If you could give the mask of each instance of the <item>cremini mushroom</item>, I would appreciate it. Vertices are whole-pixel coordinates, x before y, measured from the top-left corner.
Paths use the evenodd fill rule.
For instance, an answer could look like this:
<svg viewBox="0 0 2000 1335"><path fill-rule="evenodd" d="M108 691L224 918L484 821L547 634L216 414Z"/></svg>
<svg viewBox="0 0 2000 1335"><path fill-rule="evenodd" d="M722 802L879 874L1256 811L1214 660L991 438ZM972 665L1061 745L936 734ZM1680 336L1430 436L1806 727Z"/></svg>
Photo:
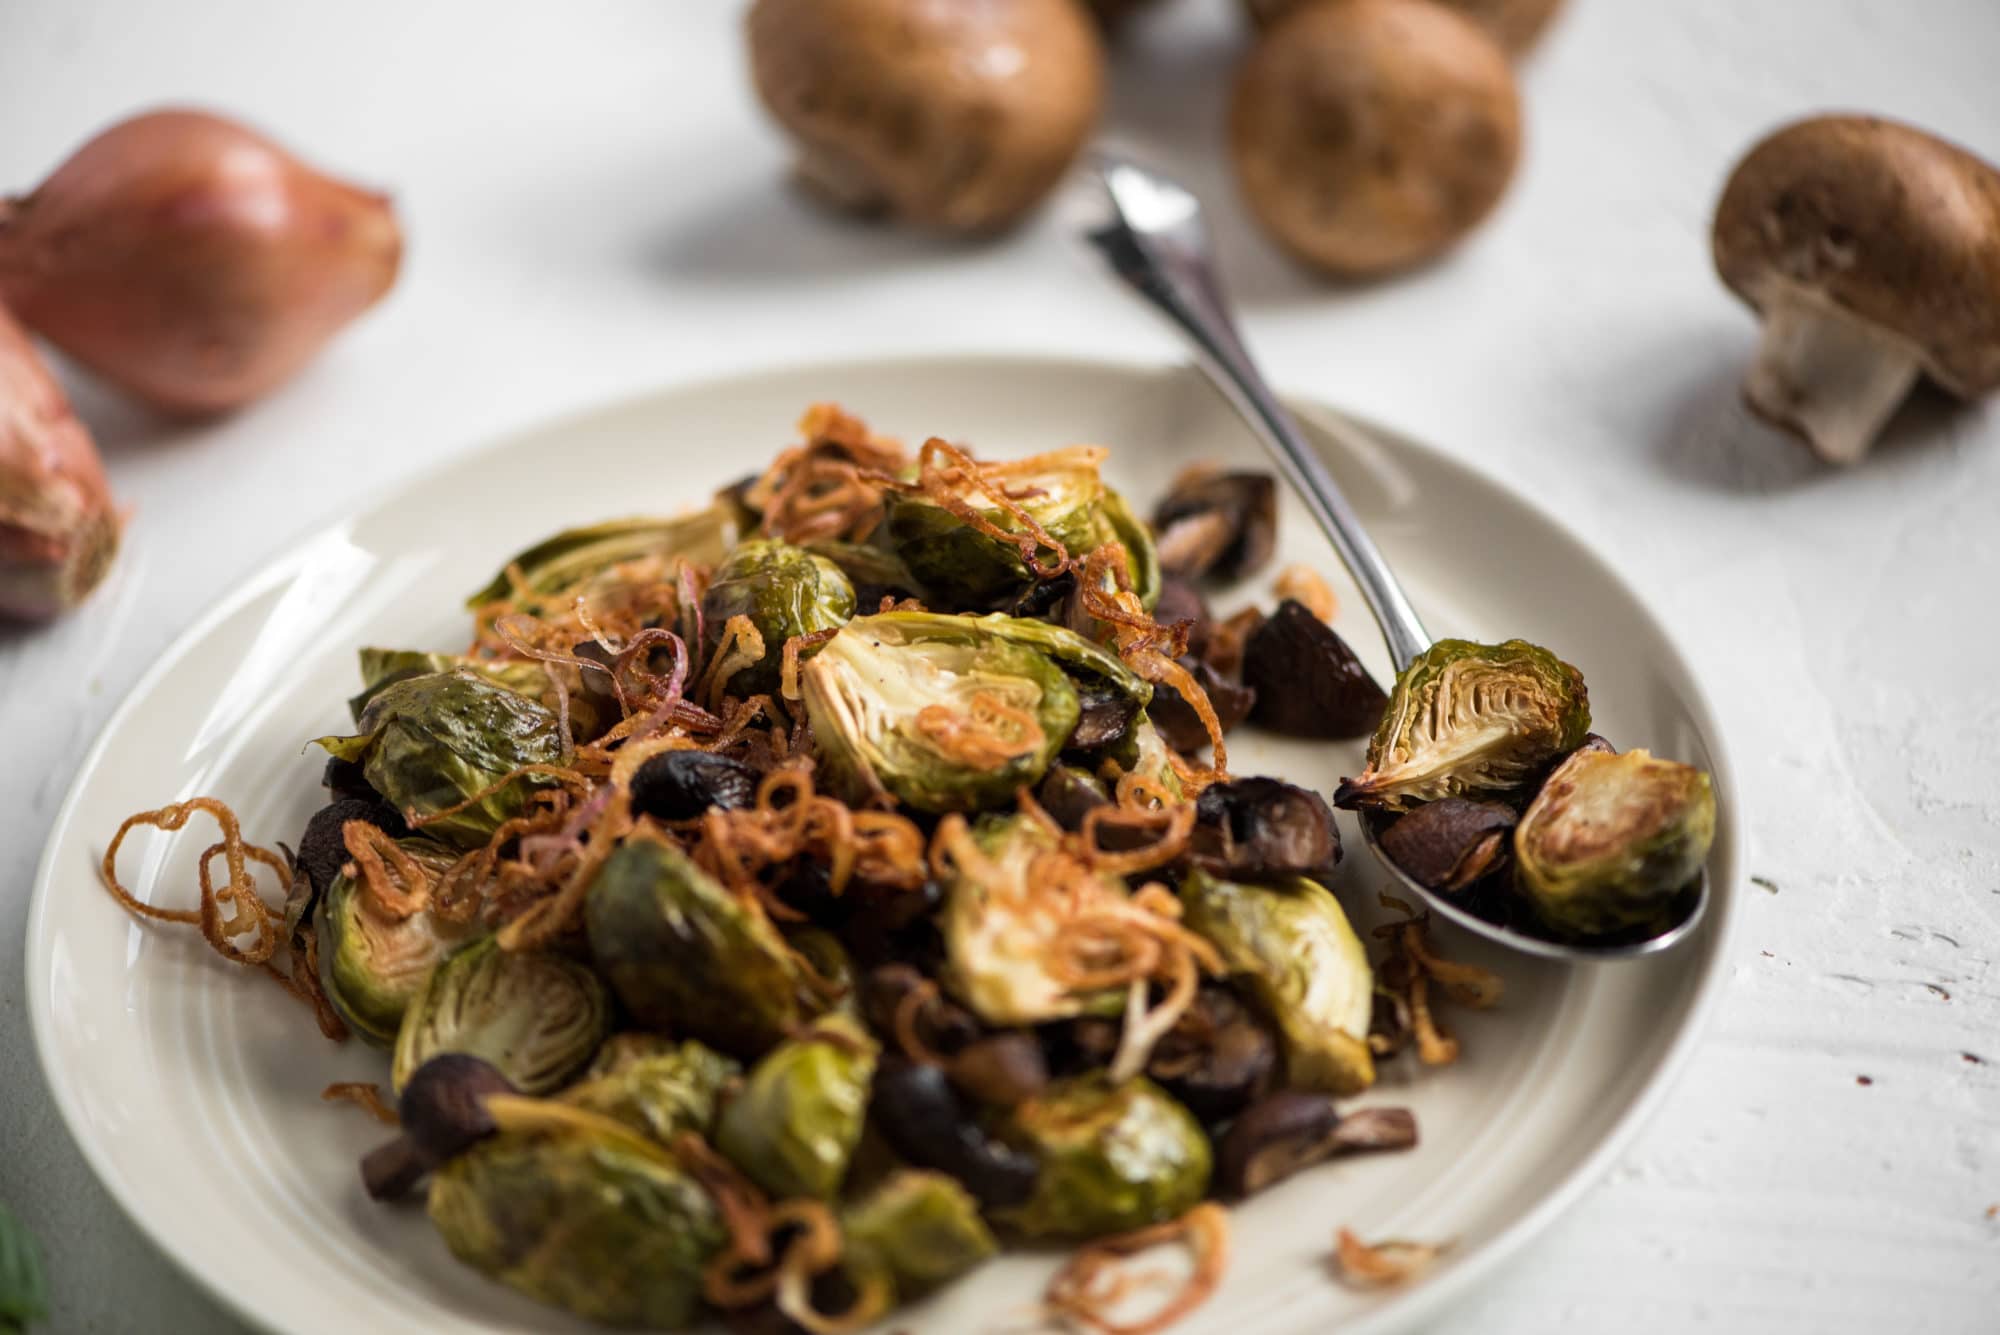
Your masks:
<svg viewBox="0 0 2000 1335"><path fill-rule="evenodd" d="M991 232L1016 222L1048 194L1077 154L1095 121L1103 84L1102 53L1093 22L1076 0L986 0L973 4L936 3L932 0L756 0L747 21L753 79L764 104L797 142L801 180L826 200L856 211L885 212L916 225L951 232Z"/></svg>
<svg viewBox="0 0 2000 1335"><path fill-rule="evenodd" d="M1518 56L1530 48L1563 5L1564 0L1437 0L1467 15L1489 31L1511 54ZM1308 0L1244 0L1245 7L1253 21L1261 27L1268 25Z"/></svg>
<svg viewBox="0 0 2000 1335"><path fill-rule="evenodd" d="M1304 261L1343 277L1368 277L1421 264L1454 245L1493 209L1514 173L1520 151L1520 105L1506 53L1476 23L1429 0L1345 0L1303 6L1265 31L1237 77L1231 120L1231 147L1237 173L1253 212L1278 241Z"/></svg>
<svg viewBox="0 0 2000 1335"><path fill-rule="evenodd" d="M2000 171L1962 148L1905 125L1868 116L1819 116L1781 129L1757 145L1733 170L1718 205L1713 228L1714 261L1724 282L1763 317L1763 341L1744 383L1744 400L1758 416L1799 436L1830 462L1849 464L1861 459L1921 373L1960 398L1972 399L2000 386Z"/></svg>

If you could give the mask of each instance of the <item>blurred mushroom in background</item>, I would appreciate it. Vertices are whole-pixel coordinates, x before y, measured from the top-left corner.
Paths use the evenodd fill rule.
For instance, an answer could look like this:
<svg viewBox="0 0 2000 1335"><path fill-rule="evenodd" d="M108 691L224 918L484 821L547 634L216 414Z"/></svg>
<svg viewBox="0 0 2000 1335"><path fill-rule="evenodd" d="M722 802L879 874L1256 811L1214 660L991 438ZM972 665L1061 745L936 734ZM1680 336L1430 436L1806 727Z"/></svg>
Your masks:
<svg viewBox="0 0 2000 1335"><path fill-rule="evenodd" d="M1459 11L1485 28L1513 55L1518 57L1531 48L1549 23L1563 6L1564 0L1437 0L1437 2ZM1245 8L1256 25L1266 26L1305 3L1319 3L1325 0L1243 0Z"/></svg>

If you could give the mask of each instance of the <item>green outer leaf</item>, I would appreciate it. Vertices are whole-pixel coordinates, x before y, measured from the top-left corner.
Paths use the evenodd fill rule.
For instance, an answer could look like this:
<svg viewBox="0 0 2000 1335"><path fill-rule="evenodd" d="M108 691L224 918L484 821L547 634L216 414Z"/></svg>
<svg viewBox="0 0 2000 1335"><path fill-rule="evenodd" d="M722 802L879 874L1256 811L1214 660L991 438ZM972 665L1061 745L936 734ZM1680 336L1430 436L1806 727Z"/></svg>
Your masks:
<svg viewBox="0 0 2000 1335"><path fill-rule="evenodd" d="M1184 876L1181 888L1185 924L1215 945L1233 974L1247 978L1259 1001L1279 1029L1285 1045L1288 1081L1295 1087L1346 1095L1361 1091L1374 1081L1373 1061L1366 1042L1372 1008L1373 978L1364 948L1334 895L1315 882L1296 876L1274 885L1252 885L1223 880L1196 869Z"/></svg>
<svg viewBox="0 0 2000 1335"><path fill-rule="evenodd" d="M604 1052L593 1064L591 1076L561 1092L560 1100L614 1118L668 1146L678 1132L692 1131L706 1138L712 1131L723 1089L740 1075L739 1063L691 1039L676 1045L661 1039L656 1053L631 1057L607 1072L597 1071Z"/></svg>
<svg viewBox="0 0 2000 1335"><path fill-rule="evenodd" d="M1503 793L1523 786L1551 761L1577 747L1591 727L1588 697L1582 673L1545 649L1517 638L1495 646L1448 638L1437 641L1400 674L1369 748L1367 770L1336 793L1337 803L1396 810L1444 797Z"/></svg>
<svg viewBox="0 0 2000 1335"><path fill-rule="evenodd" d="M396 1039L391 1073L393 1087L400 1092L416 1069L432 1057L449 1052L476 1055L495 1067L524 1094L539 1095L555 1091L589 1063L610 1029L610 1001L598 976L585 965L557 954L504 951L495 937L484 937L452 953L433 969L422 990L410 1001Z"/></svg>
<svg viewBox="0 0 2000 1335"><path fill-rule="evenodd" d="M773 1199L808 1197L830 1200L840 1188L862 1134L878 1050L866 1031L851 1018L837 1013L820 1019L804 1036L781 1043L754 1067L743 1089L723 1107L716 1129L715 1146Z"/></svg>
<svg viewBox="0 0 2000 1335"><path fill-rule="evenodd" d="M492 660L442 652L365 647L357 652L364 689L349 699L350 715L358 721L369 702L387 686L411 677L463 669L554 710L557 704L549 667L533 659ZM569 699L573 731L582 739L597 735L599 721L590 697L578 689L572 675Z"/></svg>
<svg viewBox="0 0 2000 1335"><path fill-rule="evenodd" d="M526 764L558 764L566 760L555 715L539 703L467 670L405 678L383 688L365 708L355 736L319 738L318 744L340 758L361 763L370 786L399 809L429 815L451 807ZM550 781L528 774L459 811L424 824L425 833L466 849L482 846L499 825L522 809L529 791Z"/></svg>
<svg viewBox="0 0 2000 1335"><path fill-rule="evenodd" d="M998 1252L998 1243L980 1215L977 1202L956 1180L940 1172L899 1168L864 1198L846 1207L840 1218L846 1245L845 1264L862 1273L876 1271L888 1274L900 1299L912 1299L961 1276Z"/></svg>
<svg viewBox="0 0 2000 1335"><path fill-rule="evenodd" d="M717 649L730 617L747 615L763 637L766 655L758 662L742 669L731 679L729 690L739 696L775 692L779 684L782 650L786 639L839 627L855 615L855 595L851 582L835 562L777 539L754 539L739 544L713 575L701 601L705 626L702 652L705 660Z"/></svg>
<svg viewBox="0 0 2000 1335"><path fill-rule="evenodd" d="M363 1040L381 1048L393 1045L409 1002L422 990L432 967L467 931L420 911L398 922L377 918L364 922L359 886L349 877L341 874L329 888L313 920L318 937L318 970L322 987L335 1011ZM457 858L457 853L431 840L413 836L397 843L431 871L441 872Z"/></svg>
<svg viewBox="0 0 2000 1335"><path fill-rule="evenodd" d="M953 607L990 607L1002 604L1033 586L1036 581L1014 544L989 536L923 496L898 494L889 497L881 535L929 593ZM1011 478L1009 484L1020 488L1038 482L1044 494L1022 498L1022 506L1067 549L1078 554L1088 551L1103 528L1099 507L1105 490L1094 469L1063 469L1038 478ZM1015 531L1015 521L1000 510L981 506L982 513L1005 531Z"/></svg>
<svg viewBox="0 0 2000 1335"><path fill-rule="evenodd" d="M657 833L642 829L609 855L596 874L586 897L585 920L593 956L625 1005L644 1026L686 1034L738 1057L756 1058L813 1016L817 1007L807 995L795 959L770 921L738 900Z"/></svg>
<svg viewBox="0 0 2000 1335"><path fill-rule="evenodd" d="M1205 1196L1211 1169L1211 1149L1201 1126L1187 1110L1143 1076L1113 1087L1099 1074L1059 1082L1015 1110L999 1127L1004 1140L1036 1154L1041 1166L1034 1192L1023 1205L1001 1213L1001 1219L1032 1239L1082 1240L1127 1231L1179 1216Z"/></svg>
<svg viewBox="0 0 2000 1335"><path fill-rule="evenodd" d="M508 578L507 566L518 566L530 590L541 595L559 594L618 564L648 557L677 557L708 566L722 560L735 540L735 525L726 509L715 506L675 517L631 517L560 531L512 557L487 584L466 600L469 610L508 596L513 587Z"/></svg>
<svg viewBox="0 0 2000 1335"><path fill-rule="evenodd" d="M1134 591L1149 614L1155 607L1161 591L1162 575L1153 538L1149 529L1134 515L1122 494L1107 487L1102 504L1103 518L1109 534L1126 548Z"/></svg>
<svg viewBox="0 0 2000 1335"><path fill-rule="evenodd" d="M698 1314L702 1269L726 1242L726 1229L714 1203L668 1153L640 1154L635 1146L599 1141L587 1134L568 1132L551 1135L502 1134L451 1160L432 1176L428 1215L458 1259L537 1301L609 1324L667 1329L685 1328Z"/></svg>
<svg viewBox="0 0 2000 1335"><path fill-rule="evenodd" d="M1704 771L1636 749L1622 753L1583 751L1571 756L1550 775L1515 829L1517 886L1543 919L1559 931L1581 937L1601 936L1657 924L1670 912L1679 892L1699 874L1715 835L1716 808L1710 776Z"/></svg>
<svg viewBox="0 0 2000 1335"><path fill-rule="evenodd" d="M21 1331L47 1316L47 1292L38 1248L26 1225L0 1202L0 1332Z"/></svg>

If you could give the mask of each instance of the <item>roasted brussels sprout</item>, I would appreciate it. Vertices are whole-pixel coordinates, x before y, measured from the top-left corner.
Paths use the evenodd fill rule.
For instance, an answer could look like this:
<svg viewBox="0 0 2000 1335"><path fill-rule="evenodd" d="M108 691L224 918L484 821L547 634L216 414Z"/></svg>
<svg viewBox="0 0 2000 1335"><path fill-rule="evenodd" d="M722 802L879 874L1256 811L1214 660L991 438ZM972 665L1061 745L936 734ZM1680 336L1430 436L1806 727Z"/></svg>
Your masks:
<svg viewBox="0 0 2000 1335"><path fill-rule="evenodd" d="M543 1303L609 1324L674 1329L688 1325L697 1314L704 1267L726 1242L726 1228L713 1201L669 1153L641 1139L582 1130L551 1134L504 1133L453 1159L432 1176L428 1216L460 1261Z"/></svg>
<svg viewBox="0 0 2000 1335"><path fill-rule="evenodd" d="M501 824L521 811L529 792L549 781L536 774L523 775L497 789L492 786L526 765L562 763L566 758L555 714L536 701L462 670L407 678L385 686L364 708L355 736L318 738L319 744L338 759L361 763L369 785L400 811L416 813L425 834L468 849L483 846Z"/></svg>
<svg viewBox="0 0 2000 1335"><path fill-rule="evenodd" d="M969 866L956 859L947 880L940 924L948 956L943 986L987 1024L1003 1026L1030 1024L1073 1016L1092 1008L1116 1007L1118 994L1078 993L1052 970L1053 948L1063 921L1050 913L1037 878L1037 860L1057 849L1057 839L1042 823L1023 816L987 816L972 829L971 840L980 856ZM1123 896L1124 886L1112 878L1078 870L1072 890L1112 898Z"/></svg>
<svg viewBox="0 0 2000 1335"><path fill-rule="evenodd" d="M1122 494L1107 488L1102 503L1105 524L1109 532L1125 549L1132 590L1138 597L1143 608L1150 613L1157 607L1163 587L1161 564L1150 529L1134 515Z"/></svg>
<svg viewBox="0 0 2000 1335"><path fill-rule="evenodd" d="M569 673L565 683L573 737L587 739L598 737L615 717L615 707L607 713L596 696L586 689L577 669L555 667L534 659L487 659L449 653L365 647L358 652L364 690L349 699L350 713L358 722L368 703L388 685L412 677L464 669L539 703L554 712L561 704L551 673L558 671Z"/></svg>
<svg viewBox="0 0 2000 1335"><path fill-rule="evenodd" d="M1442 797L1506 792L1525 785L1552 760L1576 747L1590 730L1587 690L1580 672L1544 649L1517 639L1494 646L1447 638L1432 645L1401 674L1369 747L1367 768L1360 777L1342 782L1334 797L1335 805L1397 810Z"/></svg>
<svg viewBox="0 0 2000 1335"><path fill-rule="evenodd" d="M1397 818L1379 835L1381 848L1401 870L1429 888L1456 894L1502 865L1518 817L1513 808L1499 802L1478 802L1462 798L1446 798L1420 806Z"/></svg>
<svg viewBox="0 0 2000 1335"><path fill-rule="evenodd" d="M691 1039L675 1045L658 1039L658 1051L615 1056L608 1062L594 1061L590 1077L562 1091L561 1100L610 1117L669 1145L679 1131L691 1131L706 1137L713 1128L723 1088L740 1074L740 1064Z"/></svg>
<svg viewBox="0 0 2000 1335"><path fill-rule="evenodd" d="M1710 777L1704 771L1635 749L1621 754L1580 750L1550 775L1513 832L1518 884L1527 899L1552 928L1581 937L1604 936L1628 930L1666 925L1678 893L1698 875L1714 836L1715 806Z"/></svg>
<svg viewBox="0 0 2000 1335"><path fill-rule="evenodd" d="M777 1046L752 1069L741 1091L722 1108L714 1144L749 1178L775 1198L808 1197L831 1199L840 1187L861 1136L877 1059L877 1046L860 1025L843 1014L822 1018L804 1033Z"/></svg>
<svg viewBox="0 0 2000 1335"><path fill-rule="evenodd" d="M764 658L739 670L730 680L729 691L741 697L778 690L783 644L790 638L836 628L854 616L856 601L852 584L836 563L778 539L755 539L739 543L713 575L702 600L705 658L717 649L730 618L745 615L756 628L765 646Z"/></svg>
<svg viewBox="0 0 2000 1335"><path fill-rule="evenodd" d="M999 608L1038 581L1023 559L1017 542L990 536L925 495L896 495L889 500L882 535L906 567L937 600L954 607ZM1055 540L1079 557L1110 541L1126 542L1134 589L1157 598L1157 568L1150 544L1120 501L1114 515L1098 470L1104 451L1081 446L1017 462L977 465L986 485L1001 487ZM966 478L955 497L1007 534L1026 534L1019 524Z"/></svg>
<svg viewBox="0 0 2000 1335"><path fill-rule="evenodd" d="M464 1053L486 1060L524 1094L541 1094L557 1089L590 1061L609 1030L609 997L591 969L560 955L504 951L495 937L485 937L442 959L407 1008L396 1039L391 1077L399 1092L417 1068L439 1053Z"/></svg>
<svg viewBox="0 0 2000 1335"><path fill-rule="evenodd" d="M802 669L802 692L822 759L833 779L857 801L885 791L911 806L933 812L972 810L1001 804L1018 786L1035 784L1066 740L1080 717L1077 691L1053 658L1027 642L1020 628L1032 624L998 616L981 618L898 612L854 619L828 642ZM1040 627L1052 637L1065 634L1054 627Z"/></svg>
<svg viewBox="0 0 2000 1335"><path fill-rule="evenodd" d="M896 600L923 596L922 586L893 551L875 545L829 540L807 542L806 550L838 567L852 585L856 605L861 611L873 612L885 596Z"/></svg>
<svg viewBox="0 0 2000 1335"><path fill-rule="evenodd" d="M846 1244L845 1260L851 1268L888 1274L900 1299L913 1299L966 1273L999 1251L997 1242L981 1217L977 1201L956 1181L943 1173L900 1168L862 1199L842 1211L841 1224Z"/></svg>
<svg viewBox="0 0 2000 1335"><path fill-rule="evenodd" d="M1381 723L1388 698L1339 634L1296 600L1287 599L1247 637L1242 666L1243 682L1256 694L1249 716L1258 725L1287 736L1318 739L1350 739L1369 735Z"/></svg>
<svg viewBox="0 0 2000 1335"><path fill-rule="evenodd" d="M728 507L716 506L676 517L637 517L610 521L562 531L515 555L490 581L466 601L470 609L511 596L517 588L546 597L587 591L593 582L635 562L650 561L660 564L663 575L674 562L683 560L711 567L724 559L733 544L737 525Z"/></svg>
<svg viewBox="0 0 2000 1335"><path fill-rule="evenodd" d="M740 1057L758 1056L806 1021L815 1010L794 955L768 920L755 906L730 894L673 845L641 827L604 861L588 889L584 917L593 956L626 1006L644 1025L686 1034Z"/></svg>
<svg viewBox="0 0 2000 1335"><path fill-rule="evenodd" d="M1215 945L1233 975L1242 976L1283 1037L1288 1083L1295 1087L1344 1095L1360 1091L1374 1080L1373 1061L1366 1041L1372 1014L1373 978L1365 951L1334 895L1312 880L1295 876L1267 886L1226 881L1195 868L1182 879L1181 892L1186 924Z"/></svg>
<svg viewBox="0 0 2000 1335"><path fill-rule="evenodd" d="M1001 1217L1028 1238L1081 1240L1134 1229L1180 1215L1206 1194L1211 1168L1210 1143L1191 1114L1143 1076L1114 1085L1097 1074L1064 1081L1014 1110L1000 1128L1003 1138L1037 1156L1039 1170L1035 1190L1026 1202Z"/></svg>
<svg viewBox="0 0 2000 1335"><path fill-rule="evenodd" d="M314 914L320 982L329 1002L350 1028L367 1042L386 1047L395 1042L406 1008L427 981L434 965L465 935L465 929L421 910L399 919L378 911L351 876L339 874L334 879ZM425 838L400 839L397 844L431 875L441 874L458 857L454 851Z"/></svg>

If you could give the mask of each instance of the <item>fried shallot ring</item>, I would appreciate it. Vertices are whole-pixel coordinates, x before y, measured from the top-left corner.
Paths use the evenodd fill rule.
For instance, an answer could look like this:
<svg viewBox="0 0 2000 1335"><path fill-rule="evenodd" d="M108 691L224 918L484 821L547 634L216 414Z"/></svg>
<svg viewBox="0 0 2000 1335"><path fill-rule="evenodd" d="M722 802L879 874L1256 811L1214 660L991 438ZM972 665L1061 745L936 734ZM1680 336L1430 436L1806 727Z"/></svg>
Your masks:
<svg viewBox="0 0 2000 1335"><path fill-rule="evenodd" d="M1201 1203L1177 1219L1095 1241L1075 1252L1050 1283L1044 1305L1051 1316L1102 1335L1156 1335L1201 1306L1218 1288L1229 1261L1230 1237L1227 1211L1213 1201ZM1124 1300L1141 1279L1118 1269L1119 1260L1170 1240L1184 1242L1193 1256L1194 1267L1175 1295L1149 1317L1135 1322L1119 1322L1108 1311Z"/></svg>

